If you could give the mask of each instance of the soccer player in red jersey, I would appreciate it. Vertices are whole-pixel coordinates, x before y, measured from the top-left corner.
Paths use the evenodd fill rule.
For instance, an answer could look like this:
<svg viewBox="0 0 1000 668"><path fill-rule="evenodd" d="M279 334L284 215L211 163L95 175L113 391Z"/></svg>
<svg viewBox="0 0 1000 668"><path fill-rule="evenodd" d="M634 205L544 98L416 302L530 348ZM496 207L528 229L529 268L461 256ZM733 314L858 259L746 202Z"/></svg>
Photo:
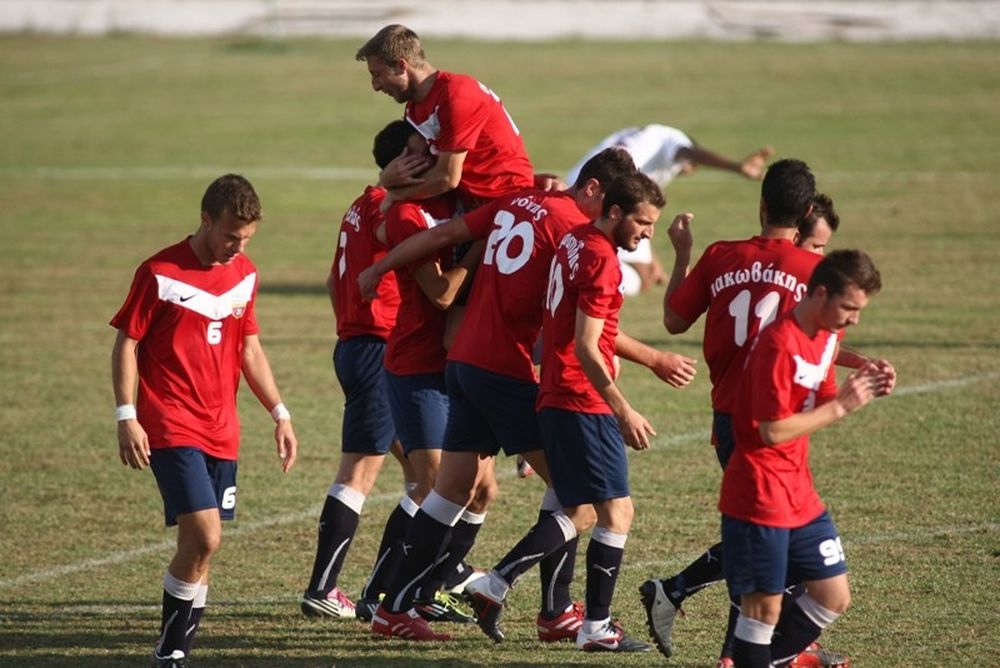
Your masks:
<svg viewBox="0 0 1000 668"><path fill-rule="evenodd" d="M568 230L599 215L601 199L608 183L636 173L626 153L612 149L591 160L572 189L559 193L528 190L496 200L445 225L409 239L362 275L363 290L370 290L383 272L414 257L456 242L486 238L486 252L470 297L468 317L448 355L449 420L441 466L435 487L416 516L406 541L412 545L411 558L396 576L382 619L389 619L407 609L414 589L424 585L419 573L437 556L450 528L467 512L485 513L485 505L473 503L477 497L489 500L496 494L493 458L501 448L509 455L521 453L539 469L542 479L549 480L534 408L538 382L532 361L532 348L540 330L545 282L557 243ZM546 641L575 637L581 611L571 602L569 591L576 541L571 541L562 553L549 555L542 563L542 608L538 618L539 638ZM553 492L548 491L539 515L546 516L560 508ZM689 361L672 355L678 366Z"/></svg>
<svg viewBox="0 0 1000 668"><path fill-rule="evenodd" d="M235 517L239 421L235 402L241 374L276 422L274 436L283 471L287 472L296 460L297 440L258 336L259 329L254 308L258 284L256 267L243 253L261 218L261 204L251 184L241 176L230 174L213 181L202 198L200 228L190 237L153 255L138 267L125 303L110 322L118 331L112 354L112 379L117 408L119 453L122 463L138 470L151 466L163 499L167 526L178 525L177 549L164 576L161 635L154 650L153 663L160 666L186 666L195 632L205 609L209 563L221 540L221 521Z"/></svg>
<svg viewBox="0 0 1000 668"><path fill-rule="evenodd" d="M359 618L369 619L407 547L401 540L420 503L433 486L440 459L448 408L444 378L445 356L444 338L446 309L450 307L479 255L472 251L453 267L451 248L442 253L422 256L395 271L401 301L395 326L388 338L384 361L386 385L393 422L405 455L415 472L416 484L387 522L386 534L392 534L387 550L379 555L357 609ZM384 236L390 249L410 237L450 219L454 212L454 200L449 194L417 202L403 201L392 203L385 215ZM410 141L412 151L426 151L426 143L411 125L401 120L391 123L379 133L375 143L405 144ZM473 622L469 615L458 615L450 598L439 604L433 600L437 591L435 587L422 602L424 612L436 619ZM441 565L442 573L457 565Z"/></svg>
<svg viewBox="0 0 1000 668"><path fill-rule="evenodd" d="M574 228L562 238L550 270L544 316L542 374L537 406L544 450L552 484L560 509L539 519L533 528L486 576L469 584L481 626L495 641L504 638L497 625L509 589L518 576L540 560L597 523L587 550L587 582L586 607L575 637L576 646L587 651L647 651L649 647L625 636L618 625L610 621L610 604L633 511L628 488L625 444L637 449L648 448L652 426L626 402L614 382L616 374L615 354L647 366L665 381L677 370L664 368L662 354L620 332L616 321L622 303L620 266L616 253L617 248L633 249L641 239L650 237L664 201L660 188L645 175L638 173L607 186L600 215L594 222Z"/></svg>
<svg viewBox="0 0 1000 668"><path fill-rule="evenodd" d="M430 169L414 178L405 178L410 173L404 169L401 174L391 170L398 180L385 173L383 180L390 188L391 200L423 199L457 188L460 199L467 210L495 197L533 186L534 180L533 169L518 129L497 95L483 84L466 75L437 70L427 60L418 36L403 25L389 25L382 29L357 51L356 59L366 62L374 90L383 92L398 102L406 104L405 117L430 144L431 152L437 157ZM412 164L419 164L420 157L409 154Z"/></svg>
<svg viewBox="0 0 1000 668"><path fill-rule="evenodd" d="M337 341L333 356L334 368L345 397L341 442L343 451L336 476L328 491L319 520L317 548L309 584L299 604L305 615L350 618L356 617L356 605L337 585L339 574L358 526L360 513L390 449L399 459L408 483L413 479L412 471L397 442L384 380L383 363L387 339L395 325L400 298L394 274L385 279L372 299L363 299L357 287L357 274L387 252L387 245L376 237L385 220L379 206L387 192L380 185L369 186L351 205L340 224L334 257L326 283L336 320ZM397 135L374 145L375 162L383 168L402 151L407 136ZM389 522L376 561L389 549L396 533Z"/></svg>
<svg viewBox="0 0 1000 668"><path fill-rule="evenodd" d="M851 373L838 391L833 365L842 330L858 323L860 313L881 286L881 278L871 259L861 251L844 250L831 253L818 264L809 280L806 294L792 310L759 334L749 355L733 405L733 424L736 447L725 470L720 495L725 576L731 592L740 597L740 613L736 626L733 658L736 668L765 668L788 665L847 609L850 599L844 550L836 528L815 489L808 461L809 435L863 407L875 397L890 394L896 379L890 367L872 361ZM791 605L781 606L787 581L804 582L806 592Z"/></svg>

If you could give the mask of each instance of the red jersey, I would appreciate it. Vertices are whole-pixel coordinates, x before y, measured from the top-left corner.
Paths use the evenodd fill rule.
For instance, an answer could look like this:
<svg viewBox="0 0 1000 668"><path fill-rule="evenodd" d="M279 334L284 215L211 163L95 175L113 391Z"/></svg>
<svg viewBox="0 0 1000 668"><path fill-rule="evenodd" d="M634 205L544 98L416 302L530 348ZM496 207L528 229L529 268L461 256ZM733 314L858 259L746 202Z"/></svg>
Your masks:
<svg viewBox="0 0 1000 668"><path fill-rule="evenodd" d="M551 267L544 318L543 351L541 382L537 408L548 407L593 414L611 414L610 408L586 376L575 353L575 332L577 309L594 318L605 319L598 345L607 369L614 375L615 340L618 333L619 312L623 302L621 287L622 275L616 249L611 240L592 224L585 224L575 228L565 235L560 243Z"/></svg>
<svg viewBox="0 0 1000 668"><path fill-rule="evenodd" d="M712 383L712 403L715 410L727 414L732 413L737 388L745 360L745 344L753 340L759 331L800 302L806 292L809 276L822 257L794 246L790 240L754 237L748 240L716 242L709 246L679 287L670 297L668 305L679 316L691 324L707 311L703 344L703 350Z"/></svg>
<svg viewBox="0 0 1000 668"><path fill-rule="evenodd" d="M406 104L405 117L429 143L432 153L467 151L458 190L464 195L463 200L482 201L533 186L533 169L518 129L495 93L472 77L438 70L432 87L426 98L419 102L411 101Z"/></svg>
<svg viewBox="0 0 1000 668"><path fill-rule="evenodd" d="M395 275L386 275L379 285L376 298L368 302L362 297L357 280L359 274L386 254L387 249L375 236L376 228L384 221L379 207L386 194L385 189L369 185L343 217L338 234L338 243L331 269L333 284L338 339L344 340L363 335L373 335L386 340L395 324L400 299Z"/></svg>
<svg viewBox="0 0 1000 668"><path fill-rule="evenodd" d="M386 369L397 375L410 375L443 372L445 364L444 334L446 314L431 302L413 277L413 273L427 262L439 261L443 271L451 267L452 252L450 248L441 251L439 255L428 256L395 271L401 301L398 311L396 325L389 337L384 362ZM447 195L416 202L399 202L392 205L386 215L386 235L389 246L393 247L410 236L448 221L454 212L453 199Z"/></svg>
<svg viewBox="0 0 1000 668"><path fill-rule="evenodd" d="M147 433L152 449L194 445L213 457L229 460L238 459L239 425L236 406L245 337L259 332L253 308L258 281L255 267L245 255L238 255L229 265L202 265L189 244L190 238L165 249L143 262L137 269L128 296L110 324L139 343L137 356L139 379L137 406L138 420Z"/></svg>
<svg viewBox="0 0 1000 668"><path fill-rule="evenodd" d="M814 337L806 336L792 313L788 313L761 333L752 347L742 379L733 414L735 449L725 469L718 510L729 516L767 526L794 528L805 525L823 512L824 506L815 489L808 463L809 437L805 435L790 441L769 446L764 444L759 432L760 422L780 420L811 409L836 393L834 363L839 333L821 329Z"/></svg>
<svg viewBox="0 0 1000 668"><path fill-rule="evenodd" d="M569 230L588 221L571 193L530 190L500 198L464 216L464 220L475 239L488 238L482 263L478 268L464 318L447 358L524 380L538 382L532 359L533 347L541 327L546 282L558 243Z"/></svg>

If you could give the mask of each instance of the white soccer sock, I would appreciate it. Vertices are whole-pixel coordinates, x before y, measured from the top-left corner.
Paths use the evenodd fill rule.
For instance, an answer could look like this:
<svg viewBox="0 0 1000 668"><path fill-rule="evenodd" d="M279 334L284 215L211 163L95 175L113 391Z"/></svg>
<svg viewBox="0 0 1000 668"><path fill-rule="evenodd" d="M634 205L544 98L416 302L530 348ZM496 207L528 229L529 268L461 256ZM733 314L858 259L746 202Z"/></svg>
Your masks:
<svg viewBox="0 0 1000 668"><path fill-rule="evenodd" d="M366 496L359 491L344 484L334 483L329 489L328 496L335 498L360 516L366 497Z"/></svg>

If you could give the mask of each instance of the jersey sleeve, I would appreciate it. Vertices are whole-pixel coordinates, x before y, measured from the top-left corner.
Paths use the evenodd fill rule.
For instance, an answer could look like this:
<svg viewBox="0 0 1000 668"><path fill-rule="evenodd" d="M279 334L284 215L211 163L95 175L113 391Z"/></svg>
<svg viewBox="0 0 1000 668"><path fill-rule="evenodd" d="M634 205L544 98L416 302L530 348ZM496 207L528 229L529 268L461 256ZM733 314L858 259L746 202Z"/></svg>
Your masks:
<svg viewBox="0 0 1000 668"><path fill-rule="evenodd" d="M689 324L693 324L709 307L711 302L710 283L707 267L709 260L711 249L710 247L703 254L694 267L668 299L668 307Z"/></svg>
<svg viewBox="0 0 1000 668"><path fill-rule="evenodd" d="M148 263L143 263L136 271L128 294L124 303L110 322L111 326L120 330L133 340L142 340L155 316L160 304L158 283L152 270Z"/></svg>
<svg viewBox="0 0 1000 668"><path fill-rule="evenodd" d="M576 280L578 287L577 308L581 310L587 315L594 318L605 319L614 312L614 304L619 292L618 267L609 263L618 263L617 256L600 256L585 258L581 257L579 273Z"/></svg>
<svg viewBox="0 0 1000 668"><path fill-rule="evenodd" d="M443 99L438 111L441 129L437 139L437 148L439 152L456 152L469 151L475 147L488 117L487 95L479 87L476 82L470 82L464 85L453 88Z"/></svg>
<svg viewBox="0 0 1000 668"><path fill-rule="evenodd" d="M427 225L419 205L407 202L402 202L391 207L385 216L386 226L385 230L388 246L392 248L411 236L428 229ZM424 264L435 259L434 256L427 256L405 266L405 270L412 274Z"/></svg>
<svg viewBox="0 0 1000 668"><path fill-rule="evenodd" d="M778 337L762 335L758 338L756 347L750 354L750 367L749 371L754 382L754 388L749 399L751 406L751 417L755 424L765 421L781 420L795 413L792 403L792 385L795 369L793 357Z"/></svg>
<svg viewBox="0 0 1000 668"><path fill-rule="evenodd" d="M493 228L493 223L496 213L501 206L507 202L507 198L501 198L464 214L463 219L474 239L485 239L490 233Z"/></svg>

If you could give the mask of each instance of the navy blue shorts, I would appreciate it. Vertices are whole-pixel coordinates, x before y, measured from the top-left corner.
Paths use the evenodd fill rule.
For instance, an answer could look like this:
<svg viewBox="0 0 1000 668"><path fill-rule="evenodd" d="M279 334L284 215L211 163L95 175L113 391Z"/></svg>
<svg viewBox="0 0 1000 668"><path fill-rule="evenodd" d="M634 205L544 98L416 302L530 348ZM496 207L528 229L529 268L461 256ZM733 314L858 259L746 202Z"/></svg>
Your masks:
<svg viewBox="0 0 1000 668"><path fill-rule="evenodd" d="M732 418L731 414L713 411L713 418L712 441L715 447L718 460L723 470L725 469L729 459L735 448L735 442L732 425Z"/></svg>
<svg viewBox="0 0 1000 668"><path fill-rule="evenodd" d="M449 404L446 392L443 374L420 374L399 376L385 370L386 383L393 421L396 426L396 433L403 446L404 453L408 455L412 450L431 449L440 449L443 444Z"/></svg>
<svg viewBox="0 0 1000 668"><path fill-rule="evenodd" d="M615 418L611 415L581 413L553 408L542 408L538 414L545 451L556 496L565 508L630 496L628 481L628 466L625 445Z"/></svg>
<svg viewBox="0 0 1000 668"><path fill-rule="evenodd" d="M793 529L769 527L722 515L723 569L731 594L739 595L757 592L780 593L790 583L827 579L847 572L846 560L838 532L828 512L824 511L821 515L804 526Z"/></svg>
<svg viewBox="0 0 1000 668"><path fill-rule="evenodd" d="M180 515L217 507L222 520L231 520L235 518L237 461L218 459L203 452L200 448L185 446L151 449L150 463L163 500L166 527L176 525L176 518Z"/></svg>
<svg viewBox="0 0 1000 668"><path fill-rule="evenodd" d="M342 426L342 451L346 453L375 454L387 454L395 437L395 430L387 392L383 364L386 342L375 336L359 336L337 342L333 352L334 369L345 396L345 402Z"/></svg>
<svg viewBox="0 0 1000 668"><path fill-rule="evenodd" d="M454 361L448 363L445 373L449 399L449 408L444 450L455 452L474 452L495 455L502 448L508 456L542 449L542 439L534 404L539 390L537 383L495 373L473 365Z"/></svg>

